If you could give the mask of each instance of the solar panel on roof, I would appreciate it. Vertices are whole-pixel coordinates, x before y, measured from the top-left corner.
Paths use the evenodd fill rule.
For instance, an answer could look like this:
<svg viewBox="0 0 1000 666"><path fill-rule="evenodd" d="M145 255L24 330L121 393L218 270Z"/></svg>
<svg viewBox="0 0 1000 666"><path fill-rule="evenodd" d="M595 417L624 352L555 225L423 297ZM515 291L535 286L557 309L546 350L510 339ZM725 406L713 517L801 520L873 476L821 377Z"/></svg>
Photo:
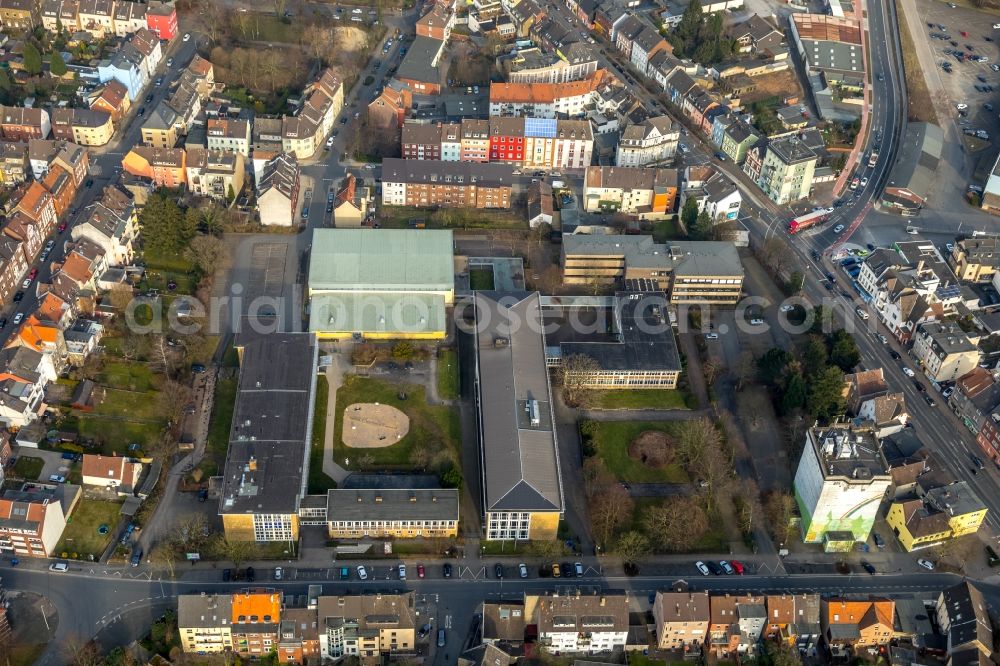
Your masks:
<svg viewBox="0 0 1000 666"><path fill-rule="evenodd" d="M556 137L557 124L557 120L553 119L531 118L525 118L525 136L552 138Z"/></svg>
<svg viewBox="0 0 1000 666"><path fill-rule="evenodd" d="M957 285L949 285L947 286L939 287L936 291L936 296L941 300L958 297L961 293L961 288Z"/></svg>

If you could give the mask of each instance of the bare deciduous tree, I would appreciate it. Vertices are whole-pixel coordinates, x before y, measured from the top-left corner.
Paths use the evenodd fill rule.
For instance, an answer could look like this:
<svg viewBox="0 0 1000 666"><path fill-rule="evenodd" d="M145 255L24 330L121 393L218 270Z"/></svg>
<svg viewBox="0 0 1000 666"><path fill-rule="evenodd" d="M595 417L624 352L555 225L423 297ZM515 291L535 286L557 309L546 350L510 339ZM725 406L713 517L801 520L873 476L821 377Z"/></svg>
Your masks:
<svg viewBox="0 0 1000 666"><path fill-rule="evenodd" d="M600 367L594 358L580 354L572 354L563 358L558 371L558 376L562 389L562 396L567 405L576 406L587 404L593 400L595 390L591 386Z"/></svg>
<svg viewBox="0 0 1000 666"><path fill-rule="evenodd" d="M652 536L660 550L685 551L695 546L708 530L709 524L707 515L698 498L682 496L665 501L662 505L648 509L643 520L647 533Z"/></svg>
<svg viewBox="0 0 1000 666"><path fill-rule="evenodd" d="M239 565L256 556L260 552L256 542L250 541L232 540L222 537L217 542L217 550L227 560L232 561L235 568L239 568Z"/></svg>

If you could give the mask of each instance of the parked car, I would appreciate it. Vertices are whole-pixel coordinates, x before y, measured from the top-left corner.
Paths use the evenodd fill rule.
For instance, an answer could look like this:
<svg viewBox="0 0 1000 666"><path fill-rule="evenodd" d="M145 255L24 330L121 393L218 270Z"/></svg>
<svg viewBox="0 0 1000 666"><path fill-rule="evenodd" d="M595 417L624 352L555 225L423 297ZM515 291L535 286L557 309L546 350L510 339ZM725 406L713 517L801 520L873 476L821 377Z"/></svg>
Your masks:
<svg viewBox="0 0 1000 666"><path fill-rule="evenodd" d="M50 565L49 568L50 571L59 573L63 572L67 572L69 570L68 563L64 562L55 562Z"/></svg>
<svg viewBox="0 0 1000 666"><path fill-rule="evenodd" d="M281 581L283 577L283 571L282 567L275 567L274 572L274 580L279 581Z"/></svg>
<svg viewBox="0 0 1000 666"><path fill-rule="evenodd" d="M362 565L358 565L356 570L360 580L367 580L368 574L366 568Z"/></svg>
<svg viewBox="0 0 1000 666"><path fill-rule="evenodd" d="M694 564L698 570L703 576L707 576L711 573L708 567L703 561L699 561Z"/></svg>
<svg viewBox="0 0 1000 666"><path fill-rule="evenodd" d="M561 577L561 571L559 563L552 563L551 567L552 577L557 578Z"/></svg>
<svg viewBox="0 0 1000 666"><path fill-rule="evenodd" d="M51 474L48 478L49 481L55 483L65 483L67 479L63 476L55 474Z"/></svg>
<svg viewBox="0 0 1000 666"><path fill-rule="evenodd" d="M141 562L142 558L143 550L136 548L130 560L130 565L133 567L138 567Z"/></svg>
<svg viewBox="0 0 1000 666"><path fill-rule="evenodd" d="M866 560L862 560L861 563L862 568L871 575L876 575L876 570L874 566Z"/></svg>
<svg viewBox="0 0 1000 666"><path fill-rule="evenodd" d="M584 568L581 562L576 562L574 565L575 572L577 577L583 577L585 572Z"/></svg>
<svg viewBox="0 0 1000 666"><path fill-rule="evenodd" d="M443 576L446 578L450 578L452 575L452 565L449 563L445 563L443 566Z"/></svg>
<svg viewBox="0 0 1000 666"><path fill-rule="evenodd" d="M32 278L27 278L23 281L22 285L22 289L28 289L30 286L32 282Z"/></svg>
<svg viewBox="0 0 1000 666"><path fill-rule="evenodd" d="M561 564L560 568L562 575L566 578L570 578L574 577L575 573L574 569L570 563L566 562Z"/></svg>
<svg viewBox="0 0 1000 666"><path fill-rule="evenodd" d="M417 570L418 578L422 578L421 579L425 577L425 569L423 565L422 564L418 564L417 566Z"/></svg>
<svg viewBox="0 0 1000 666"><path fill-rule="evenodd" d="M725 573L727 575L732 575L735 573L735 569L731 566L729 562L724 560L719 561L719 565Z"/></svg>
<svg viewBox="0 0 1000 666"><path fill-rule="evenodd" d="M497 579L503 579L504 575L504 568L502 564L497 563L494 569L495 575Z"/></svg>
<svg viewBox="0 0 1000 666"><path fill-rule="evenodd" d="M528 578L528 569L525 563L520 563L518 566L519 574L522 579Z"/></svg>
<svg viewBox="0 0 1000 666"><path fill-rule="evenodd" d="M744 575L745 571L744 565L740 562L736 560L729 561L733 568L738 575Z"/></svg>
<svg viewBox="0 0 1000 666"><path fill-rule="evenodd" d="M724 573L724 571L718 564L713 561L706 561L705 564L713 575L720 575Z"/></svg>
<svg viewBox="0 0 1000 666"><path fill-rule="evenodd" d="M23 312L19 312L14 315L13 322L15 325L20 324L24 317L24 313Z"/></svg>
<svg viewBox="0 0 1000 666"><path fill-rule="evenodd" d="M185 33L183 37L183 41L187 43L190 39L190 35L189 33Z"/></svg>
<svg viewBox="0 0 1000 666"><path fill-rule="evenodd" d="M398 575L400 580L406 580L406 568L405 564L398 564Z"/></svg>
<svg viewBox="0 0 1000 666"><path fill-rule="evenodd" d="M933 571L935 567L934 563L922 558L917 560L917 564L921 567L925 569Z"/></svg>

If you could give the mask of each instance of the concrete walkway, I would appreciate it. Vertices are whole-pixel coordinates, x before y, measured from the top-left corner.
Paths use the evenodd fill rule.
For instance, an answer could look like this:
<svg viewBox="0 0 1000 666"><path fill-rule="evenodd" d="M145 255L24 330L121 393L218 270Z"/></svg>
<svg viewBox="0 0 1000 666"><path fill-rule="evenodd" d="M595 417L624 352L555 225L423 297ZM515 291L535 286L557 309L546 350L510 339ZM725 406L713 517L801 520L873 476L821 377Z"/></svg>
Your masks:
<svg viewBox="0 0 1000 666"><path fill-rule="evenodd" d="M331 478L340 486L352 472L342 467L333 460L333 448L337 398L337 390L343 384L344 369L341 364L345 362L342 353L332 351L331 356L332 362L326 367L326 376L329 387L324 438L324 449L322 469L325 474Z"/></svg>

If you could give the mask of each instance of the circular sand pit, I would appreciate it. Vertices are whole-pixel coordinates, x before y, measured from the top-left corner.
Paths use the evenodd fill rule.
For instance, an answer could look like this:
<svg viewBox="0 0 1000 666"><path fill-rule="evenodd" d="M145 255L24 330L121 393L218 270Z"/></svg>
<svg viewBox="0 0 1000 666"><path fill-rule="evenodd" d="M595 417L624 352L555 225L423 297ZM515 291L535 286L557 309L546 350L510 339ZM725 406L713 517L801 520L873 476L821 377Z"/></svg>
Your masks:
<svg viewBox="0 0 1000 666"><path fill-rule="evenodd" d="M628 453L629 457L651 467L662 467L673 461L675 449L674 440L664 432L651 430L640 433L628 446Z"/></svg>
<svg viewBox="0 0 1000 666"><path fill-rule="evenodd" d="M376 403L355 403L346 407L344 414L342 440L345 445L352 448L380 448L393 445L409 432L409 418L400 410L392 406Z"/></svg>

